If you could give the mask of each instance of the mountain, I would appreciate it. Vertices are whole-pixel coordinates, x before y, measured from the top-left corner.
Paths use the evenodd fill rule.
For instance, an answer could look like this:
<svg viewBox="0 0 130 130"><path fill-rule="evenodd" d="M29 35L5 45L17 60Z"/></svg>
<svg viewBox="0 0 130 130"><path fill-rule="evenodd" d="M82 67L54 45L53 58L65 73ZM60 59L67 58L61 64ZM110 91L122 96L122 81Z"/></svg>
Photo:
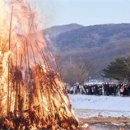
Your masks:
<svg viewBox="0 0 130 130"><path fill-rule="evenodd" d="M102 25L86 26L79 25L77 24L73 24L61 26L57 26L50 28L45 31L45 33L50 44L51 45L55 48L53 52L57 55L62 55L64 61L70 59L70 57L73 58L78 59L79 57L83 57L84 59L88 59L94 67L95 68L95 74L100 74L103 68L104 68L113 60L117 57L120 57L130 55L130 24L126 24L124 23L122 24L106 24Z"/></svg>
<svg viewBox="0 0 130 130"><path fill-rule="evenodd" d="M63 34L70 31L78 29L83 27L83 25L75 24L77 23L71 23L73 24L64 25L60 25L51 27L44 30L44 35L45 33L46 39L47 39L49 43L53 43L54 44L50 44L50 48L51 47L53 52L59 51L57 50L58 48L56 43L55 45L56 41L54 40L58 39L56 38L60 36L59 35Z"/></svg>
<svg viewBox="0 0 130 130"><path fill-rule="evenodd" d="M50 29L45 29L46 34L48 34L51 38L55 38L59 35L63 33L65 33L73 30L78 29L84 26L78 24L72 23L74 24L63 25L55 26L48 28Z"/></svg>

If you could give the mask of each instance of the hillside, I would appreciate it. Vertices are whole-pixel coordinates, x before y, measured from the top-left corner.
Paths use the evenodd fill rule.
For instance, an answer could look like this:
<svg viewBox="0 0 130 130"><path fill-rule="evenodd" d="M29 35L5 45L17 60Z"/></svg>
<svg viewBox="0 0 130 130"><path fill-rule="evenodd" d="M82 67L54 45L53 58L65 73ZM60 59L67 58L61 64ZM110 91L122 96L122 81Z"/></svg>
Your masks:
<svg viewBox="0 0 130 130"><path fill-rule="evenodd" d="M67 25L62 25L50 27L50 28L45 30L45 33L50 36L53 40L59 36L60 34L64 33L77 29L81 28L84 26L77 24L69 24Z"/></svg>
<svg viewBox="0 0 130 130"><path fill-rule="evenodd" d="M69 59L69 57L74 58L82 57L91 61L92 65L96 68L95 70L95 74L99 74L104 67L111 61L115 58L117 57L129 55L130 45L130 24L109 24L103 25L87 26L83 26L75 24L71 24L69 25L52 27L52 28L46 30L46 35L48 35L49 42L55 49L54 53L62 55L64 61Z"/></svg>

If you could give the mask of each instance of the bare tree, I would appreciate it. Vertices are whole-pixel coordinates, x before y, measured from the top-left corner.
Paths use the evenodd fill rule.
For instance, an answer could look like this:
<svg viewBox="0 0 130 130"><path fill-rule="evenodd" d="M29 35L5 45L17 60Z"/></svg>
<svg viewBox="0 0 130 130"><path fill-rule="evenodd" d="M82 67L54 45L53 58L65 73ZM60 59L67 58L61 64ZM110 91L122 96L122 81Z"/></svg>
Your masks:
<svg viewBox="0 0 130 130"><path fill-rule="evenodd" d="M81 84L82 84L90 77L93 72L93 70L92 66L89 61L79 58L81 59L77 60L76 60L69 62L64 63L62 70L62 76L65 82L67 82L71 85L75 84L77 82Z"/></svg>

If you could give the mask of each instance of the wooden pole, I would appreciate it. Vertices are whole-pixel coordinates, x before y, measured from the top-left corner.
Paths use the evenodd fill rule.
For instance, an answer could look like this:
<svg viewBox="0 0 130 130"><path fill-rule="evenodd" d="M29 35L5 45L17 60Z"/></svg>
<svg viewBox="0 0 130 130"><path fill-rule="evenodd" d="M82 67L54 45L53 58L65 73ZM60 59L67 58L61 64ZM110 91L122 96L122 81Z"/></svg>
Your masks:
<svg viewBox="0 0 130 130"><path fill-rule="evenodd" d="M10 103L11 105L10 100L10 95L9 97L10 92L9 89L10 89L9 85L10 73L10 58L9 56L8 63L8 89L7 102L7 115L9 113L10 109ZM13 11L13 7L12 5L11 16L10 23L9 36L9 51L11 48L11 38L12 24Z"/></svg>
<svg viewBox="0 0 130 130"><path fill-rule="evenodd" d="M11 16L10 23L9 36L9 51L11 47L11 37L12 25L13 12L13 7L12 5Z"/></svg>

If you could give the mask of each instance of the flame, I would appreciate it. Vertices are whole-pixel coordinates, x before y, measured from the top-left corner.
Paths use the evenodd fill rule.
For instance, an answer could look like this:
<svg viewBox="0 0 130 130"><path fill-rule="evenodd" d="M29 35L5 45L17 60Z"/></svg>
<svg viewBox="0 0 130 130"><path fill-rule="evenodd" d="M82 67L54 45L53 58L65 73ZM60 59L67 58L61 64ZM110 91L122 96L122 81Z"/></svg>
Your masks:
<svg viewBox="0 0 130 130"><path fill-rule="evenodd" d="M50 51L49 52L46 40L43 35L42 31L38 31L40 30L36 11L28 4L23 0L14 0L8 1L0 0L0 17L1 15L0 24L0 117L1 119L9 116L9 115L13 118L20 118L29 119L32 127L47 127L53 124L58 124L65 128L66 126L66 120L72 124L77 123L77 121L70 106L70 102L68 97L63 83L59 75L55 70L56 66L55 67L54 59ZM10 123L5 119L5 124L12 124L16 122ZM71 129L73 129L71 124Z"/></svg>

